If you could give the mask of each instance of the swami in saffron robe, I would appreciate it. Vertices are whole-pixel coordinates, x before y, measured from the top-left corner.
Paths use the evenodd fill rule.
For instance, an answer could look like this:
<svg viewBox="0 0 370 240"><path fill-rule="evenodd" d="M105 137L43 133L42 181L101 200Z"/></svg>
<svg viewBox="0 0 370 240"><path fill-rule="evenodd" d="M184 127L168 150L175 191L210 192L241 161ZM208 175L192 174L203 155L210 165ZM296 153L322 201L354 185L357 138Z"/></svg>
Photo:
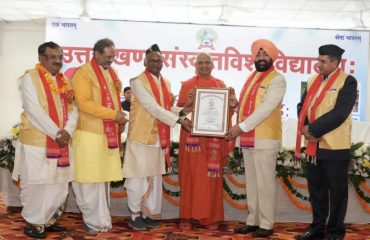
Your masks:
<svg viewBox="0 0 370 240"><path fill-rule="evenodd" d="M228 143L225 139L220 138L220 157L219 161L221 170L217 176L209 174L209 142L214 137L199 137L199 151L195 151L186 146L187 139L191 134L182 127L180 134L178 168L181 194L180 201L180 218L191 219L198 220L200 224L207 225L223 221L224 217L223 198L223 185L222 168L223 164L227 158L228 152ZM187 94L193 87L226 88L223 81L210 77L207 78L198 76L187 81L183 82L179 95L177 106L183 107L187 100ZM229 124L231 123L232 109L230 109L229 120Z"/></svg>

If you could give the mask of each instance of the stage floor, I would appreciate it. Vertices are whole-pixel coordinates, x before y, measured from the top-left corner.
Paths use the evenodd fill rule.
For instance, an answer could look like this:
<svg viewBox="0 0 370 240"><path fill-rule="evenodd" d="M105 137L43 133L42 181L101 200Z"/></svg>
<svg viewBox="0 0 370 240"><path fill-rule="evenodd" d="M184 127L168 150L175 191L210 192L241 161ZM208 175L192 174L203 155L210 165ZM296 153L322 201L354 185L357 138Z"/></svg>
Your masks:
<svg viewBox="0 0 370 240"><path fill-rule="evenodd" d="M252 235L238 235L233 233L233 228L240 226L245 223L237 221L226 221L222 223L217 231L209 231L199 226L194 227L192 231L183 231L179 229L179 219L169 219L161 221L161 228L149 231L132 231L128 225L127 217L113 217L113 228L110 232L91 235L84 232L82 228L83 224L81 214L77 213L65 213L61 219L60 224L68 228L68 231L63 233L49 233L48 239L64 239L73 240L96 239L135 239L139 240L160 239L171 239L175 240L188 239L202 239L206 240L221 239L235 240L246 239L252 239ZM29 239L23 233L24 222L19 211L8 211L0 199L0 239L14 240ZM304 223L297 223L275 223L274 234L269 239L283 240L288 239L294 239L295 235L304 231L308 224ZM357 240L370 239L370 224L347 224L347 234L345 239L350 240Z"/></svg>

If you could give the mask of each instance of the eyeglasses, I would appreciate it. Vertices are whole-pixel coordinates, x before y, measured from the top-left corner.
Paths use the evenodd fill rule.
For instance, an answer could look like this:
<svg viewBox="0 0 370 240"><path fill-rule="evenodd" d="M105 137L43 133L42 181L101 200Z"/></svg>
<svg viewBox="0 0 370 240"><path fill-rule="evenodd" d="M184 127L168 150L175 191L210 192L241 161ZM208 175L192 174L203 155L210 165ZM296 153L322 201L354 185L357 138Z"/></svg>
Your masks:
<svg viewBox="0 0 370 240"><path fill-rule="evenodd" d="M114 61L116 58L116 56L103 56L105 60L106 59L110 61Z"/></svg>
<svg viewBox="0 0 370 240"><path fill-rule="evenodd" d="M163 62L163 60L161 59L156 60L152 59L149 59L147 62L150 64L162 64Z"/></svg>
<svg viewBox="0 0 370 240"><path fill-rule="evenodd" d="M47 61L48 60L54 61L58 59L58 60L63 61L64 57L63 55L55 56L57 55L47 55L45 54L40 56L46 57Z"/></svg>

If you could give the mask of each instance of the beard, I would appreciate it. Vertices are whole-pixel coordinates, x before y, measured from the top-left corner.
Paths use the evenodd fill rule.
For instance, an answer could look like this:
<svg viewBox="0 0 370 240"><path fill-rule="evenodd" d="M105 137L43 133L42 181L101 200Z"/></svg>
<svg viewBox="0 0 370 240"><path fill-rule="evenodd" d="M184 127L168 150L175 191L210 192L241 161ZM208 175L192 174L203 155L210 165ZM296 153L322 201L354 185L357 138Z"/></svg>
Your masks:
<svg viewBox="0 0 370 240"><path fill-rule="evenodd" d="M255 62L255 67L258 72L262 72L266 71L273 65L273 61L272 60L268 61L264 60L260 60Z"/></svg>

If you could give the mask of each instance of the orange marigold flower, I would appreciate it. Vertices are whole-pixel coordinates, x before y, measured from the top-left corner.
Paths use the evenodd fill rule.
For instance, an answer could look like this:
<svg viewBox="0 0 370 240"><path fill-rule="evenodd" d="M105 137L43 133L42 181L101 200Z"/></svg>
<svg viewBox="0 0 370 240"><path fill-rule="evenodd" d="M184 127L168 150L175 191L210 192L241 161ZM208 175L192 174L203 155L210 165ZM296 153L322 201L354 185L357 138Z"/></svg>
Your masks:
<svg viewBox="0 0 370 240"><path fill-rule="evenodd" d="M61 81L63 85L60 87L57 86L52 79L50 75L44 67L40 64L36 64L36 68L43 74L46 82L49 86L51 90L55 93L62 94L66 93L68 89L66 80L65 79L63 74L62 73L58 73L58 76Z"/></svg>
<svg viewBox="0 0 370 240"><path fill-rule="evenodd" d="M74 91L72 90L68 90L67 93L67 100L69 104L72 104L74 99Z"/></svg>
<svg viewBox="0 0 370 240"><path fill-rule="evenodd" d="M122 84L120 80L115 80L114 83L115 86L118 91L121 91L122 87Z"/></svg>

